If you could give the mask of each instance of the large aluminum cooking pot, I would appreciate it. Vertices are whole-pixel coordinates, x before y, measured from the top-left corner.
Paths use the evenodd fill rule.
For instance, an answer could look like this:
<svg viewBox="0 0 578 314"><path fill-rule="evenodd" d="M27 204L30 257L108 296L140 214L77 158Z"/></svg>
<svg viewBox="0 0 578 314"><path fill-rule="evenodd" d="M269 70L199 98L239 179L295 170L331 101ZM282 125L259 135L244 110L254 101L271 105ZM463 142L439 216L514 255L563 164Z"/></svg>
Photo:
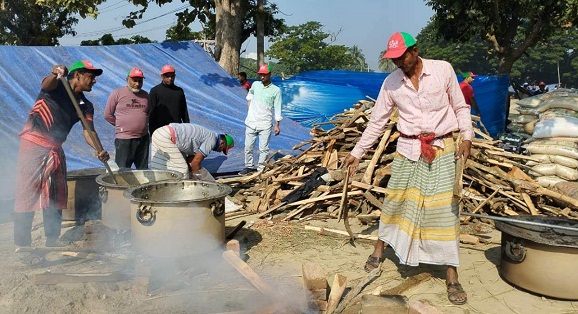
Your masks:
<svg viewBox="0 0 578 314"><path fill-rule="evenodd" d="M96 181L96 177L106 172L106 168L89 168L70 171L67 172L67 184L68 192L67 209L62 211L62 220L76 221L81 224L86 220L96 220L101 219L101 202L98 195L99 191L99 187Z"/></svg>
<svg viewBox="0 0 578 314"><path fill-rule="evenodd" d="M523 216L515 219L520 220L538 222L550 225L553 227L536 226L520 223L495 221L496 226L502 233L501 245L502 253L502 261L500 267L500 274L507 281L523 289L543 295L563 299L578 300L578 290L576 286L578 275L575 268L578 263L578 231L556 228L556 226L563 227L578 228L578 221L542 216Z"/></svg>
<svg viewBox="0 0 578 314"><path fill-rule="evenodd" d="M127 169L111 173L105 173L97 177L96 181L100 187L99 190L99 196L102 203L102 223L106 226L114 229L123 230L131 230L130 213L130 203L123 195L127 188L153 182L169 180L174 180L182 178L183 174L180 172L168 170L135 170Z"/></svg>
<svg viewBox="0 0 578 314"><path fill-rule="evenodd" d="M143 254L154 257L171 258L178 257L193 256L213 250L223 244L225 236L225 223L224 219L225 203L225 196L231 192L231 188L226 185L214 182L187 180L178 180L152 183L126 189L125 195L131 202L132 245Z"/></svg>

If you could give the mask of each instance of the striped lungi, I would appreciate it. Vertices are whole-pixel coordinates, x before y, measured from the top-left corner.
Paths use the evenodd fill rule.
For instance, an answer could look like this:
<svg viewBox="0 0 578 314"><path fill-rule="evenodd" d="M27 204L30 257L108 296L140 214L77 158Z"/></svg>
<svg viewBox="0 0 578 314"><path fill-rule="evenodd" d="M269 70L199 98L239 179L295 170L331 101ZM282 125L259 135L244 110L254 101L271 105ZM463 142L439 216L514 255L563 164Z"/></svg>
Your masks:
<svg viewBox="0 0 578 314"><path fill-rule="evenodd" d="M189 169L184 155L177 147L176 142L176 138L172 129L169 125L156 129L152 136L151 147L151 158L150 167L151 169L170 170L181 172L188 178Z"/></svg>
<svg viewBox="0 0 578 314"><path fill-rule="evenodd" d="M392 164L392 174L386 190L387 195L382 208L378 234L380 239L392 246L401 263L412 266L416 266L420 263L455 266L459 266L459 241L458 237L459 223L459 216L458 203L453 194L453 189L455 177L455 147L453 138L446 138L444 142L444 149L436 147L436 157L430 165L421 158L417 161L412 161L397 153Z"/></svg>

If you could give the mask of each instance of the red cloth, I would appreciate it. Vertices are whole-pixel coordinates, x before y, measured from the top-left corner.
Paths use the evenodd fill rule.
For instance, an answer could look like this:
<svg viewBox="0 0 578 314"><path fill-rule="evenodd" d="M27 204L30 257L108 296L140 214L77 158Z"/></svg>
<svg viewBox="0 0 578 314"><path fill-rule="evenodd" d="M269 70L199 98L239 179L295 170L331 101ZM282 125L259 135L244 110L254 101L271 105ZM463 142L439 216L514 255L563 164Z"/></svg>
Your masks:
<svg viewBox="0 0 578 314"><path fill-rule="evenodd" d="M59 210L66 209L68 193L66 179L66 162L64 152L61 146L53 147L45 147L25 139L21 139L18 161L16 184L16 191L14 207L14 212L24 212L37 211L46 208L51 207Z"/></svg>
<svg viewBox="0 0 578 314"><path fill-rule="evenodd" d="M433 133L423 133L417 136L420 141L421 145L421 156L427 163L431 164L435 158L436 156L436 150L431 144L436 138L435 134Z"/></svg>
<svg viewBox="0 0 578 314"><path fill-rule="evenodd" d="M242 86L242 87L248 91L251 88L252 84L250 81L246 81L240 85Z"/></svg>
<svg viewBox="0 0 578 314"><path fill-rule="evenodd" d="M469 84L463 81L459 84L459 85L462 92L464 96L465 100L465 102L469 105L471 105L471 99L474 98L474 94L473 87Z"/></svg>

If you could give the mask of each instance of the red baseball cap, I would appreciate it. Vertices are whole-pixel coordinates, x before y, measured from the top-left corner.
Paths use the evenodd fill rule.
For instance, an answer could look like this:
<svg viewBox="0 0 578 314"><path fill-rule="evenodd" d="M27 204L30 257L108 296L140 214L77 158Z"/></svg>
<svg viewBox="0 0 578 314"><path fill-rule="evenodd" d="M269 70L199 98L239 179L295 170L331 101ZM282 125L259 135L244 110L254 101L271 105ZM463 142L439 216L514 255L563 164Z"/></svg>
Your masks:
<svg viewBox="0 0 578 314"><path fill-rule="evenodd" d="M269 74L271 73L270 69L271 70L268 64L262 64L259 68L257 72L257 74Z"/></svg>
<svg viewBox="0 0 578 314"><path fill-rule="evenodd" d="M415 45L416 43L415 39L409 34L404 32L397 32L392 35L388 41L386 53L383 55L382 60L387 58L392 59L402 56L405 51L410 47Z"/></svg>
<svg viewBox="0 0 578 314"><path fill-rule="evenodd" d="M128 72L127 77L136 78L145 78L143 73L141 69L134 67L136 68L133 68Z"/></svg>
<svg viewBox="0 0 578 314"><path fill-rule="evenodd" d="M167 64L163 66L161 70L161 75L168 73L175 73L175 71L174 67L168 64Z"/></svg>

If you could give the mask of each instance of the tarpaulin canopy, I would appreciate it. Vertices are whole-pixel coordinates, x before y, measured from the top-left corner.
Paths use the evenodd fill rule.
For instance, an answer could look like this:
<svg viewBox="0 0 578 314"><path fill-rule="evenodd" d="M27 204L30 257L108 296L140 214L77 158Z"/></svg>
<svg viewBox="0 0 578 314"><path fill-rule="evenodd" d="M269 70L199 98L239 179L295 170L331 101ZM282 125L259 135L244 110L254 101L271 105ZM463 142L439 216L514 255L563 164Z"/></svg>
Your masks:
<svg viewBox="0 0 578 314"><path fill-rule="evenodd" d="M42 47L0 46L0 107L2 111L0 118L0 143L2 150L0 157L0 184L6 187L0 194L12 194L19 140L18 134L22 129L40 89L41 80L50 73L52 65L63 64L68 66L75 61L83 59L91 61L95 66L104 70L103 75L99 76L91 92L86 93L87 98L95 105L94 123L104 148L114 156L114 127L103 119L104 106L109 95L114 89L126 85L127 72L133 67L141 67L145 76L143 89L147 91L160 82L160 68L167 62L176 68L176 84L185 90L191 122L202 125L217 132L231 134L235 140L235 147L230 151L228 156L215 152L211 153L202 164L211 172L227 172L241 170L244 166L244 121L247 111L246 91L226 72L195 42L168 42L135 45L102 46ZM63 146L67 156L67 165L70 170L103 166L93 155L93 151L83 139L81 123L77 123ZM281 122L281 134L271 139L270 146L272 152L279 150L283 153L292 153L292 146L310 138L308 129L288 119Z"/></svg>

